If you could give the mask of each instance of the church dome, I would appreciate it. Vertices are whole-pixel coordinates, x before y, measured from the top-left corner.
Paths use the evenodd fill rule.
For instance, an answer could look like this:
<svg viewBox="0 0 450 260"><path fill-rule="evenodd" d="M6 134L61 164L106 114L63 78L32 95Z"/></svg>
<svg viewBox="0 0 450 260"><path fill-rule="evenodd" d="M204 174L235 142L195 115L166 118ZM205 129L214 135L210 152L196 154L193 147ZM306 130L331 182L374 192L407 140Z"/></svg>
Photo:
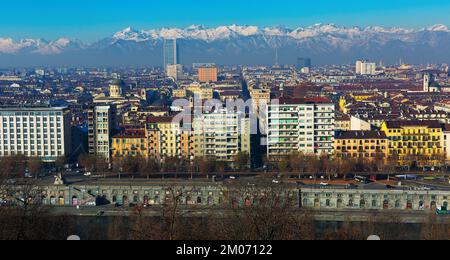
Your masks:
<svg viewBox="0 0 450 260"><path fill-rule="evenodd" d="M122 86L124 85L124 81L119 79L114 79L110 81L110 85Z"/></svg>

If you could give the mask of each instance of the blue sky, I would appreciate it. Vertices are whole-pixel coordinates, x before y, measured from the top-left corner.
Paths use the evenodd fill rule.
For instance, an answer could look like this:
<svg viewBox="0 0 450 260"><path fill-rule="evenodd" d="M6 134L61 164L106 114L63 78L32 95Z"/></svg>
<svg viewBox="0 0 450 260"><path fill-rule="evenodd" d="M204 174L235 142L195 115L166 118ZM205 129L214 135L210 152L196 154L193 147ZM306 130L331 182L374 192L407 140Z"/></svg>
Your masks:
<svg viewBox="0 0 450 260"><path fill-rule="evenodd" d="M301 26L307 26L317 23L333 23L344 26L366 26L373 25L409 27L413 28L426 27L437 23L450 25L450 1L446 0L340 0L188 0L34 0L27 0L15 1L7 0L0 3L0 37L11 37L15 39L19 39L27 37L34 38L54 39L60 37L68 37L88 41L94 41L108 36L120 30L129 26L142 29L165 27L184 27L194 24L200 24L211 26L234 24L266 26L283 25L295 28Z"/></svg>

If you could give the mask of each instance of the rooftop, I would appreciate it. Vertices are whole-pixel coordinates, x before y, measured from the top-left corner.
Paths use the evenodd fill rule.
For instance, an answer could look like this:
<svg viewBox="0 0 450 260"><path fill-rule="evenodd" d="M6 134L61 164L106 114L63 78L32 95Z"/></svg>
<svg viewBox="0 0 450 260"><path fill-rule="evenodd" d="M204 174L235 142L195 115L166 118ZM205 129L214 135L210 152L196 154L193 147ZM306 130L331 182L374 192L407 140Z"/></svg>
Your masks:
<svg viewBox="0 0 450 260"><path fill-rule="evenodd" d="M385 134L385 133L377 131L346 131L344 132L340 132L336 135L335 139L386 139L387 137Z"/></svg>
<svg viewBox="0 0 450 260"><path fill-rule="evenodd" d="M117 139L138 138L145 138L146 136L146 134L145 129L126 129L124 130L115 136L113 137Z"/></svg>
<svg viewBox="0 0 450 260"><path fill-rule="evenodd" d="M440 122L438 121L425 121L413 120L411 121L387 121L386 124L388 128L395 128L414 127L421 127L436 128L440 128L442 127Z"/></svg>

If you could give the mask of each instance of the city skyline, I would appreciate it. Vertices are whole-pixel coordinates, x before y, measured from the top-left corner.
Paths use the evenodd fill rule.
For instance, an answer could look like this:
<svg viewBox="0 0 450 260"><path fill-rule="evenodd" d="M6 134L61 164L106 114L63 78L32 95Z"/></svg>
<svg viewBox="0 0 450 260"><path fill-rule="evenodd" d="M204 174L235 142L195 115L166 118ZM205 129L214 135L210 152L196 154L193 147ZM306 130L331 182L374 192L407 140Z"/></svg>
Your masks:
<svg viewBox="0 0 450 260"><path fill-rule="evenodd" d="M174 256L270 256L299 249L288 245L285 250L273 241L308 240L450 240L450 24L450 1L387 0L369 1L295 0L237 1L176 0L168 1L119 0L39 1L3 2L0 20L0 224L0 240L164 240L174 244L168 249L154 245L149 251ZM211 241L206 247L197 242L193 248L188 241Z"/></svg>
<svg viewBox="0 0 450 260"><path fill-rule="evenodd" d="M342 3L325 0L312 3L305 1L287 1L284 5L280 5L273 1L267 1L263 5L254 1L218 3L207 3L203 1L180 1L176 0L169 3L144 3L133 0L124 5L116 1L94 1L79 1L75 3L56 3L52 1L41 3L38 9L29 1L22 1L21 4L10 2L3 4L4 14L0 19L0 38L11 38L15 39L32 38L56 39L62 37L91 42L110 35L128 26L149 29L168 27L184 28L194 24L199 24L211 27L233 24L246 25L253 25L262 27L271 26L284 26L292 28L303 27L318 23L332 23L347 27L359 26L363 27L372 26L417 28L426 28L435 24L449 25L450 21L445 14L450 5L447 1L434 1L425 3L420 1L382 1L362 3L353 0ZM424 19L415 19L420 16Z"/></svg>

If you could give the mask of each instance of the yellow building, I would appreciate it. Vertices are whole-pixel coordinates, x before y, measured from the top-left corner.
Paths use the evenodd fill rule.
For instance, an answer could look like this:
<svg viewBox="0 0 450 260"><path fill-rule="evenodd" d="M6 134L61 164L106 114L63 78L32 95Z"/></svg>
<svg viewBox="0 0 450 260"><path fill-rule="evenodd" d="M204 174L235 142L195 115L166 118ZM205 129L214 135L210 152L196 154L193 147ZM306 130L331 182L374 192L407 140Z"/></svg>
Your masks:
<svg viewBox="0 0 450 260"><path fill-rule="evenodd" d="M352 93L350 96L358 102L366 101L367 100L375 96L377 96L373 93Z"/></svg>
<svg viewBox="0 0 450 260"><path fill-rule="evenodd" d="M201 100L208 100L213 99L213 88L209 86L203 86L199 84L191 84L185 89L189 92L194 95L195 95L199 96Z"/></svg>
<svg viewBox="0 0 450 260"><path fill-rule="evenodd" d="M112 155L114 159L120 158L131 157L135 157L148 158L148 148L147 133L145 129L127 129L112 138Z"/></svg>
<svg viewBox="0 0 450 260"><path fill-rule="evenodd" d="M440 163L440 158L443 154L442 142L443 136L441 125L438 121L390 121L382 123L381 130L385 133L389 140L389 144L388 148L390 157L397 158L401 166L434 166Z"/></svg>
<svg viewBox="0 0 450 260"><path fill-rule="evenodd" d="M351 131L351 119L349 116L345 115L337 115L335 121L335 127L336 131Z"/></svg>
<svg viewBox="0 0 450 260"><path fill-rule="evenodd" d="M191 144L190 131L183 131L183 130L179 123L175 122L173 117L149 117L147 120L147 129L149 133L148 137L149 149L149 156L157 159L172 158L184 158L191 159Z"/></svg>
<svg viewBox="0 0 450 260"><path fill-rule="evenodd" d="M335 153L338 158L351 159L376 160L385 160L388 155L388 141L387 137L383 132L373 131L347 131L338 133L335 137L334 146Z"/></svg>
<svg viewBox="0 0 450 260"><path fill-rule="evenodd" d="M254 112L258 114L262 111L265 111L266 107L266 105L270 103L270 97L271 93L270 89L252 88L250 90L250 95L252 99Z"/></svg>
<svg viewBox="0 0 450 260"><path fill-rule="evenodd" d="M348 112L346 107L347 105L346 97L345 96L341 96L339 102L339 111L344 114L348 114L346 113Z"/></svg>
<svg viewBox="0 0 450 260"><path fill-rule="evenodd" d="M185 98L187 96L187 92L186 89L173 89L172 91L174 99L175 98Z"/></svg>

